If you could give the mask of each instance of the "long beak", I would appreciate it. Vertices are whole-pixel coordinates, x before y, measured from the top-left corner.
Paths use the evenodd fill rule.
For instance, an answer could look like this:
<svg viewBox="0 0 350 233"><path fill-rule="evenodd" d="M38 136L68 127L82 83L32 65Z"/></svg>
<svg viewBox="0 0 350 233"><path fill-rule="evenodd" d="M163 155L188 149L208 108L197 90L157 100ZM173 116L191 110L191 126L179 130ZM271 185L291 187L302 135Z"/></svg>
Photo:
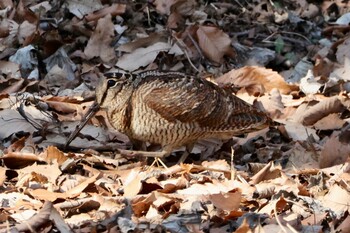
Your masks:
<svg viewBox="0 0 350 233"><path fill-rule="evenodd" d="M100 108L100 105L99 105L96 100L90 107L86 114L83 117L80 123L80 124L77 125L75 129L71 134L66 142L66 143L64 146L65 150L69 145L73 140L74 140L76 136L82 129L86 124L95 114Z"/></svg>

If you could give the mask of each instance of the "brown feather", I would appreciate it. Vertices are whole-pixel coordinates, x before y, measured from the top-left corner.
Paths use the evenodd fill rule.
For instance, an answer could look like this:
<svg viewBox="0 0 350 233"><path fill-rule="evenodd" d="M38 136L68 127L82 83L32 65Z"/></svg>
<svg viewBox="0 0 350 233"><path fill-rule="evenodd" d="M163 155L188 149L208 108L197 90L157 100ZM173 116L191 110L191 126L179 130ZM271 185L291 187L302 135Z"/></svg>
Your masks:
<svg viewBox="0 0 350 233"><path fill-rule="evenodd" d="M242 100L227 91L208 81L193 77L167 77L161 78L156 81L156 87L144 97L144 101L147 106L155 111L168 121L172 122L176 121L185 122L197 122L200 127L206 128L210 131L231 131L242 128L243 132L249 131L266 126L269 122L267 115L246 103ZM250 125L252 129L248 129Z"/></svg>

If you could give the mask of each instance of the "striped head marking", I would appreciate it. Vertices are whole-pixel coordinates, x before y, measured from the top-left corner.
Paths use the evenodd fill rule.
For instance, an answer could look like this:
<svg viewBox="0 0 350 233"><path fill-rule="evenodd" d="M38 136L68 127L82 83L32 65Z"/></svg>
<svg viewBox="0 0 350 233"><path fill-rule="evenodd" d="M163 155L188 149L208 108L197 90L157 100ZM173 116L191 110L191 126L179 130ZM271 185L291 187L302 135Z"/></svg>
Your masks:
<svg viewBox="0 0 350 233"><path fill-rule="evenodd" d="M107 108L110 106L116 107L116 103L121 102L116 99L123 98L127 98L129 92L131 95L132 89L132 83L134 78L135 80L135 75L127 73L110 73L104 75L105 77L100 80L96 88L96 99L101 108Z"/></svg>

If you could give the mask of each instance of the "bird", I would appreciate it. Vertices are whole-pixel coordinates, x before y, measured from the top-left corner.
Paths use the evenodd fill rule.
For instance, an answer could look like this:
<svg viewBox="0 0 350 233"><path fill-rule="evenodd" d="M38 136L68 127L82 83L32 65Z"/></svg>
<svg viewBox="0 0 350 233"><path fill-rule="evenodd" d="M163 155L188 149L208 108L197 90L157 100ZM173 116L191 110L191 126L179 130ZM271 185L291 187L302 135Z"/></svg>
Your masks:
<svg viewBox="0 0 350 233"><path fill-rule="evenodd" d="M202 78L175 71L167 71L149 70L137 74L131 73L115 73L105 74L96 87L96 101L93 106L94 110L101 109L106 111L109 122L114 129L128 136L133 144L138 144L147 142L153 144L160 145L161 151L142 151L142 155L150 157L157 157L161 158L169 155L176 149L184 146L188 149L192 148L195 142L202 139L216 138L226 140L238 135L262 129L271 125L272 120L266 113L250 105L227 90L220 87L212 82ZM188 154L184 153L180 160L182 163L186 158Z"/></svg>

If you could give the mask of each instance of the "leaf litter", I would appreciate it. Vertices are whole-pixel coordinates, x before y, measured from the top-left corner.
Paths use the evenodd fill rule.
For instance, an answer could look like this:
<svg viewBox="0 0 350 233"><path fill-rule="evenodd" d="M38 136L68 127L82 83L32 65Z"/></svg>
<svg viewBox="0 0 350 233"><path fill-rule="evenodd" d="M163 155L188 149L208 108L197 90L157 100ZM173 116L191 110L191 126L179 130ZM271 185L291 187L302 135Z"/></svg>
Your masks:
<svg viewBox="0 0 350 233"><path fill-rule="evenodd" d="M0 232L243 232L349 232L350 181L349 170L350 107L349 96L349 47L348 4L341 1L324 1L313 3L302 1L187 1L182 0L115 3L111 1L19 1L5 0L0 2L0 161L0 203ZM114 131L103 111L98 112L78 135L69 148L64 148L65 142L94 101L94 88L103 73L124 70L132 73L149 69L175 70L208 79L268 113L279 125L227 141L212 140L197 142L185 164L176 164L177 156L185 150L181 147L165 160L168 169L148 165L152 162L145 158L124 156L122 151L131 148L131 142L126 136Z"/></svg>

